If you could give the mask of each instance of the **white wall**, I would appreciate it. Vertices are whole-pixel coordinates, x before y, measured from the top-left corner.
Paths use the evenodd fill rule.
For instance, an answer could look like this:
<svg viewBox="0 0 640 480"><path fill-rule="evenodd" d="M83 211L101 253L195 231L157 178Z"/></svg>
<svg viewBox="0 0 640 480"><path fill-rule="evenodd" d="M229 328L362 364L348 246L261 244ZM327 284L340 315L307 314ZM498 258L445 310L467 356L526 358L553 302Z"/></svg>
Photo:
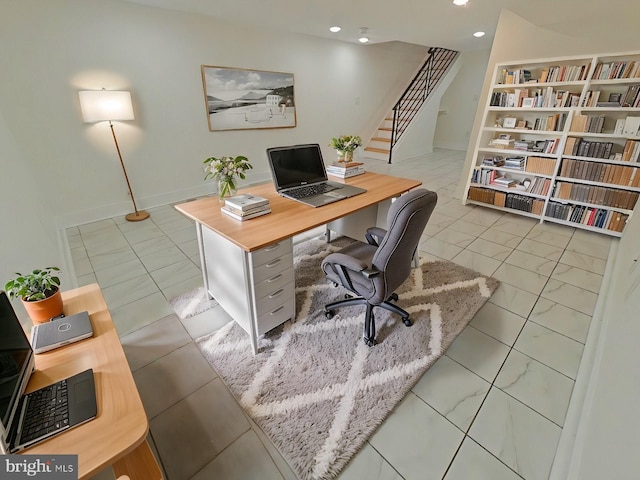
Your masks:
<svg viewBox="0 0 640 480"><path fill-rule="evenodd" d="M434 142L434 147L458 150L467 150L475 114L478 104L490 54L490 50L480 50L476 51L461 52L460 58L461 68L442 98L439 109L440 110L435 131Z"/></svg>
<svg viewBox="0 0 640 480"><path fill-rule="evenodd" d="M136 120L114 124L139 209L214 191L213 186L203 183L202 159L212 155L246 154L255 167L249 180L261 180L269 178L265 149L271 146L315 141L323 146L325 155L333 155L327 144L332 136L349 133L368 136L393 100L389 93L399 90L425 57L427 47L397 43L366 46L226 24L207 17L145 7L115 0L3 0L0 24L0 108L6 125L0 124L3 162L18 162L3 179L11 185L0 193L3 204L10 206L17 191L35 195L14 215L6 215L2 228L16 233L3 240L1 254L23 269L43 258L32 251L53 252L48 243L54 235L53 225L72 225L126 213L132 209L114 146L107 124L84 125L80 113L77 91L85 89L124 89L131 90ZM222 132L208 132L200 68L202 64L294 73L297 128ZM39 205L55 218L44 225L33 209Z"/></svg>

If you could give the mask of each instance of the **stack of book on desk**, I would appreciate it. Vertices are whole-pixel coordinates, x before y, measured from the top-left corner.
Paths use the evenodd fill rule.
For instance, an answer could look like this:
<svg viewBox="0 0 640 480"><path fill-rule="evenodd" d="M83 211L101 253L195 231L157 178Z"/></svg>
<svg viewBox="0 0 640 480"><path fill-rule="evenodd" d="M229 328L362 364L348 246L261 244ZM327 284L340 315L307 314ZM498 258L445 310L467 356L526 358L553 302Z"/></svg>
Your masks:
<svg viewBox="0 0 640 480"><path fill-rule="evenodd" d="M327 174L333 176L341 178L347 178L365 173L365 171L363 167L363 163L359 162L337 162L327 167Z"/></svg>
<svg viewBox="0 0 640 480"><path fill-rule="evenodd" d="M271 212L269 201L268 199L256 195L248 194L240 194L225 199L225 203L221 210L223 213L236 219L242 221L257 217Z"/></svg>

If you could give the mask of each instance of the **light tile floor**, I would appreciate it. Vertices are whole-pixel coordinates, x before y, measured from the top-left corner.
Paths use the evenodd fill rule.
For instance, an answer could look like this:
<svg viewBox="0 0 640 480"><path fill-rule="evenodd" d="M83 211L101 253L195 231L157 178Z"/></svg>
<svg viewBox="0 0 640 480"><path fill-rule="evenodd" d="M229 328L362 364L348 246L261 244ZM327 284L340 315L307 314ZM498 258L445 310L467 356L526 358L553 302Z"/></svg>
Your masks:
<svg viewBox="0 0 640 480"><path fill-rule="evenodd" d="M390 166L373 160L367 162L367 170L421 179L426 187L439 193L439 202L420 243L421 254L445 258L502 280L500 287L437 363L421 379L340 475L339 479L443 479L547 479L551 467L569 403L612 239L607 236L534 220L486 208L462 205L454 195L464 161L464 152L438 150L432 154ZM261 431L244 413L196 347L193 340L216 329L231 320L220 307L180 322L166 300L202 284L194 225L169 205L150 209L151 219L131 224L120 217L67 229L78 284L100 283L117 328L150 421L150 439L168 479L295 479L295 475ZM114 478L109 469L96 478Z"/></svg>

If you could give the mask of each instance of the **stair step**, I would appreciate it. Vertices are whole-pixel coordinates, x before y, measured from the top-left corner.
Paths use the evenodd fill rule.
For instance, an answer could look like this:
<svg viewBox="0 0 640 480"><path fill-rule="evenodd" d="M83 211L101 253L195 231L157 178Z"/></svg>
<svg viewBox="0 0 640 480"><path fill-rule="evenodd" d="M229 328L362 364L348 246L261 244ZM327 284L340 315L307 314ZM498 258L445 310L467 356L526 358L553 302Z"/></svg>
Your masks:
<svg viewBox="0 0 640 480"><path fill-rule="evenodd" d="M392 128L388 127L381 127L379 128L378 129L378 130L383 131L392 131Z"/></svg>
<svg viewBox="0 0 640 480"><path fill-rule="evenodd" d="M376 141L390 143L391 141L391 139L390 138L378 137L374 137L370 140L372 141Z"/></svg>
<svg viewBox="0 0 640 480"><path fill-rule="evenodd" d="M366 147L364 150L368 152L372 152L384 154L389 154L390 150L388 149L383 149L372 147Z"/></svg>

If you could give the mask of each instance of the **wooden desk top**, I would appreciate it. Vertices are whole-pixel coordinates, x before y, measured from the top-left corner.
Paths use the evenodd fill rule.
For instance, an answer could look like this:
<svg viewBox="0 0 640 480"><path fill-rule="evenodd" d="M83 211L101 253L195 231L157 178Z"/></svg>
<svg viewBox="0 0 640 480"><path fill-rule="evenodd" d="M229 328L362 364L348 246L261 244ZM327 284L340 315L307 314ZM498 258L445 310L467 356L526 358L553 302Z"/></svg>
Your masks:
<svg viewBox="0 0 640 480"><path fill-rule="evenodd" d="M61 434L24 451L29 454L79 454L79 479L89 478L133 450L146 439L148 428L147 418L120 341L99 286L92 284L62 293L65 315L87 310L93 326L94 337L35 356L36 370L31 377L27 390L32 391L93 367L96 387L98 415L95 419Z"/></svg>
<svg viewBox="0 0 640 480"><path fill-rule="evenodd" d="M270 203L271 213L241 222L225 215L220 210L222 204L217 197L208 197L177 205L176 209L192 219L206 226L247 251L255 251L275 242L290 238L297 234L304 232L408 191L421 185L420 181L369 172L347 179L344 183L364 188L366 192L357 196L315 208L279 196L271 182L243 189L238 193L249 193L268 198ZM332 181L341 181L332 177Z"/></svg>

